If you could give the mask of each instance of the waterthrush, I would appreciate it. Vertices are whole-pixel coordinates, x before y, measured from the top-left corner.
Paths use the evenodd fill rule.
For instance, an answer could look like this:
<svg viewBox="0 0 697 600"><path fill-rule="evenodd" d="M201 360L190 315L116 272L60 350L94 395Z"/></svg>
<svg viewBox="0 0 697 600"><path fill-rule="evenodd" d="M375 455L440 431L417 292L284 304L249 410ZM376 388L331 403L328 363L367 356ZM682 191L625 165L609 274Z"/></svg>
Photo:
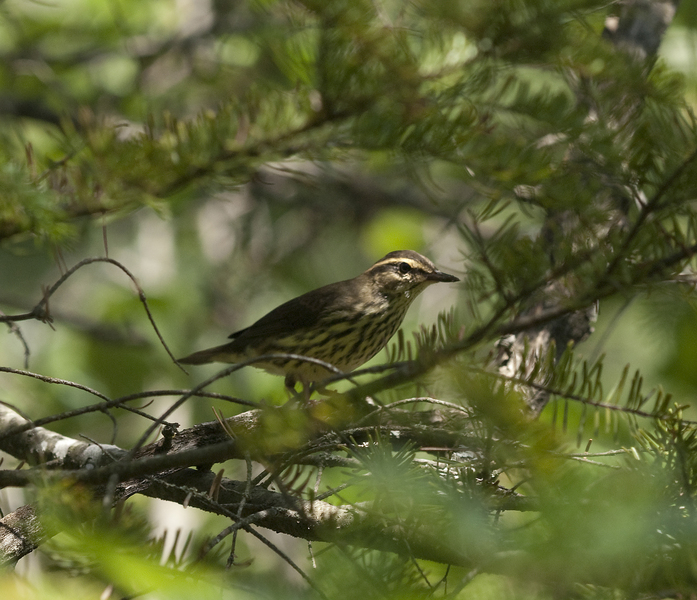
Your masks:
<svg viewBox="0 0 697 600"><path fill-rule="evenodd" d="M376 355L385 346L401 324L407 310L415 298L429 285L439 282L458 282L459 278L438 270L430 260L414 251L405 250L391 252L355 278L330 284L304 294L277 307L250 326L230 335L231 342L195 353L178 360L186 364L201 364L213 362L236 363L264 355L292 354L296 357L277 357L261 360L253 365L272 373L285 376L285 386L293 390L298 381L305 387L329 376L332 371L315 362L303 361L300 356L328 363L342 372L350 372Z"/></svg>

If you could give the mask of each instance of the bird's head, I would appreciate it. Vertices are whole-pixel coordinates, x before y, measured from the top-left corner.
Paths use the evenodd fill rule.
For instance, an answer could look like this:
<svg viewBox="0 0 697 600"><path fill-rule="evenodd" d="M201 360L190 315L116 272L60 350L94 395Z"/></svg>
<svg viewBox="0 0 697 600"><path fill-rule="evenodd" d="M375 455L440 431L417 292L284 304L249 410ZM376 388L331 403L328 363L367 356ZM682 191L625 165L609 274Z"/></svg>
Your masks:
<svg viewBox="0 0 697 600"><path fill-rule="evenodd" d="M458 277L439 271L429 259L414 251L409 250L393 251L377 262L365 272L372 282L375 289L387 296L395 296L402 295L412 299L431 284L439 282L458 282Z"/></svg>

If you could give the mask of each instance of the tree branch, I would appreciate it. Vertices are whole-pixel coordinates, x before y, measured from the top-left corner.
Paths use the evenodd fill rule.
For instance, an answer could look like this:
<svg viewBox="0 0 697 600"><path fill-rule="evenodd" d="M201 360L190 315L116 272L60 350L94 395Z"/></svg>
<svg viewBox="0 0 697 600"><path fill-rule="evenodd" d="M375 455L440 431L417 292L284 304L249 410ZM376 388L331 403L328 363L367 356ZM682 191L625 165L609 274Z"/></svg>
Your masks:
<svg viewBox="0 0 697 600"><path fill-rule="evenodd" d="M516 321L520 323L529 318L533 323L528 329L503 336L498 342L499 350L497 361L498 369L503 376L511 378L518 376L526 380L531 373L519 373L522 364L533 365L554 346L557 361L568 346L577 344L585 339L592 333L597 314L597 307L595 303L573 312L563 307L567 300L577 296L573 279L565 281L559 280L549 285L537 302L523 310ZM665 31L672 20L679 2L675 0L629 0L621 4L620 15L608 17L603 35L613 43L619 52L624 52L637 64L645 63L648 72ZM549 210L543 235L557 239L570 235L569 223L576 221L567 214ZM542 389L524 396L533 416L539 415L551 397ZM672 176L663 183L656 197L662 196L668 186L672 184L676 176ZM623 212L622 200L615 205L608 205L607 212ZM538 315L550 314L560 313L543 324ZM692 154L678 172L679 174L694 159ZM581 155L570 159L581 162L587 159ZM578 98L588 100L579 89ZM625 256L616 256L615 263L623 260ZM646 214L652 207L645 207L642 214ZM631 239L631 231L626 240L627 245ZM596 237L601 238L603 233L599 230ZM594 114L594 109L589 108L589 114ZM579 240L579 245L583 248L583 240ZM633 230L637 231L638 223Z"/></svg>
<svg viewBox="0 0 697 600"><path fill-rule="evenodd" d="M40 546L50 535L43 527L33 505L25 505L0 519L0 567L6 567L11 565Z"/></svg>
<svg viewBox="0 0 697 600"><path fill-rule="evenodd" d="M110 497L112 504L138 493L196 507L229 517L233 514L244 521L239 527L255 525L308 540L356 544L454 564L469 564L470 559L425 530L407 531L397 523L385 528L376 536L375 517L371 516L370 506L335 506L320 500L309 501L286 493L274 492L257 485L248 489L248 483L224 479L217 483L213 472L187 468L192 465L245 457L249 450L241 440L258 436L263 430L263 410L252 410L227 419L224 429L218 421L198 425L171 436L167 436L140 449L131 461L118 460L129 453L117 447L83 443L39 427L20 433L0 437L0 448L14 456L50 466L52 470L0 470L0 487L45 482L56 478L90 485L97 496L105 493L106 485L115 475L121 483L111 487ZM0 536L0 564L13 562L30 552L51 535L42 528L34 507L26 506L2 520L6 534ZM403 413L396 410L375 412L372 419L383 421L380 428L386 436L392 435L402 445L406 439L420 439L422 443L436 444L451 443L461 445L462 437L415 425L414 420L438 422L443 418L436 414ZM502 489L498 500L492 495L495 510L531 510L535 503ZM25 419L6 406L0 406L0 429L18 427L26 423ZM347 431L345 435L355 441L375 430L374 426ZM216 487L215 500L210 496L214 483ZM411 423L408 428L401 424L407 420ZM342 437L337 432L331 431L329 435ZM265 457L272 462L279 459Z"/></svg>

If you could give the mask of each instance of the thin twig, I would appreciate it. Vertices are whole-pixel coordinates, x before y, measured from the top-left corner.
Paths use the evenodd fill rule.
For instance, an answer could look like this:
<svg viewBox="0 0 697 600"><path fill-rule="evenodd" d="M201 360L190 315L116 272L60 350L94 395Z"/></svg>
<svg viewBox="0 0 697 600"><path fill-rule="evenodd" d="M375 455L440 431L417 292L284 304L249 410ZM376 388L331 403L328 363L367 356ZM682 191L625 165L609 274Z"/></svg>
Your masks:
<svg viewBox="0 0 697 600"><path fill-rule="evenodd" d="M288 555L253 528L251 526L254 522L267 517L275 512L283 512L287 510L280 507L259 511L240 520L237 514L228 509L222 504L214 502L210 497L195 490L188 490L189 493L203 503L212 507L213 511L228 517L234 521L232 525L215 537L221 539L228 535L235 527L244 529L268 547L281 558L303 578L324 600L328 600L327 597L317 585ZM179 486L174 485L155 477L151 478L157 481L159 485L173 488L179 490ZM210 542L206 547L217 544L219 540L214 543Z"/></svg>
<svg viewBox="0 0 697 600"><path fill-rule="evenodd" d="M296 354L288 353L272 353L258 356L235 364L220 371L202 382L192 389L187 391L154 422L142 435L130 452L131 457L146 441L159 425L171 414L192 397L198 394L207 387L213 383L247 366L260 362L266 362L274 360L283 359L297 360L319 365L328 370L333 372L342 373L341 371L329 363L321 360Z"/></svg>
<svg viewBox="0 0 697 600"><path fill-rule="evenodd" d="M27 342L23 335L21 330L17 324L13 322L8 322L8 327L10 330L10 332L18 338L24 349L24 368L28 369L29 362L30 350ZM2 311L0 311L0 317L6 317L7 315Z"/></svg>
<svg viewBox="0 0 697 600"><path fill-rule="evenodd" d="M107 396L96 390L85 385L67 380L47 376L35 373L29 371L0 366L0 372L8 373L33 378L41 381L47 383L67 386L84 391L101 399L107 402L110 400Z"/></svg>
<svg viewBox="0 0 697 600"><path fill-rule="evenodd" d="M484 375L512 383L517 385L526 386L537 391L541 391L557 397L574 401L597 408L601 408L641 417L662 420L670 420L676 417L673 415L665 415L648 412L640 409L616 405L598 401L594 401L580 395L570 393L531 381L515 377L508 377L499 373L496 373L474 369ZM680 419L682 423L697 425L697 420Z"/></svg>
<svg viewBox="0 0 697 600"><path fill-rule="evenodd" d="M248 501L251 497L252 479L252 462L249 453L245 451L246 475L246 483L244 493L240 501L237 513L238 518L241 520L245 506ZM236 545L239 528L236 528L233 532L233 536L230 553L226 565L228 569L234 564Z"/></svg>
<svg viewBox="0 0 697 600"><path fill-rule="evenodd" d="M51 423L64 420L85 414L102 411L106 408L119 407L133 412L151 420L156 420L156 418L146 413L142 413L136 409L121 406L126 402L144 398L167 396L179 396L187 392L187 390L152 390L132 394L97 404L93 404L34 420L23 414L14 406L8 403L0 401L0 403L8 406L23 416L28 422L22 425L3 432L0 438L17 434ZM213 392L200 391L195 394L196 397L218 399L240 404L254 408L260 407L257 403Z"/></svg>
<svg viewBox="0 0 697 600"><path fill-rule="evenodd" d="M112 401L105 395L100 392L82 384L58 378L50 377L28 371L5 367L0 366L0 372L4 372L33 378L43 382L52 384L63 385L84 391L97 397L105 401L104 402L87 408L89 410L77 409L76 414L82 414L85 412L95 412L99 411L103 412L111 406L123 404L124 400L120 400ZM126 406L122 406L123 409L149 419L153 419L153 417L135 408ZM12 430L9 434L19 433L37 426L36 424L28 424L25 429ZM47 422L51 422L61 420L62 414L55 417L47 417L48 420L40 420L42 424ZM66 414L74 412L69 410Z"/></svg>
<svg viewBox="0 0 697 600"><path fill-rule="evenodd" d="M690 154L659 187L652 197L646 203L641 210L637 219L625 237L621 246L615 254L615 259L607 266L606 273L607 278L613 272L624 259L632 241L638 234L643 224L651 213L655 212L659 207L659 203L670 189L678 180L689 165L697 159L697 147Z"/></svg>
<svg viewBox="0 0 697 600"><path fill-rule="evenodd" d="M176 360L163 338L149 308L146 296L133 274L120 262L108 257L94 257L84 259L69 269L51 286L45 291L42 299L30 312L17 315L0 315L0 322L14 322L35 319L50 323L51 319L48 310L48 303L50 298L65 281L78 270L87 265L100 262L114 265L127 275L134 285L137 291L139 299L143 306L149 321L162 346L175 364L186 374L186 371Z"/></svg>

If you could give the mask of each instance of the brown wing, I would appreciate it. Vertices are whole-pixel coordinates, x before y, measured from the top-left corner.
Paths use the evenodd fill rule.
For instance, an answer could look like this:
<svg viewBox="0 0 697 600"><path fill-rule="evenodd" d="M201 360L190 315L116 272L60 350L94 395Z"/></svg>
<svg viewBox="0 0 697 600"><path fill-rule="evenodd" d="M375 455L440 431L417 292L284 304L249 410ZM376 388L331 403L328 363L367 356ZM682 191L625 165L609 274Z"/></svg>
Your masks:
<svg viewBox="0 0 697 600"><path fill-rule="evenodd" d="M233 333L229 337L235 341L228 345L241 349L260 340L283 337L301 329L309 328L313 326L321 319L327 316L330 311L341 310L346 301L347 281L341 281L316 289L291 300L272 310L249 327Z"/></svg>
<svg viewBox="0 0 697 600"><path fill-rule="evenodd" d="M212 362L239 362L245 355L249 347L264 346L263 342L270 341L286 336L303 329L312 327L319 321L334 313L346 319L345 307L352 306L351 293L354 288L349 280L331 284L304 294L279 306L248 327L230 335L231 342L194 353L178 361L185 364L202 364Z"/></svg>

